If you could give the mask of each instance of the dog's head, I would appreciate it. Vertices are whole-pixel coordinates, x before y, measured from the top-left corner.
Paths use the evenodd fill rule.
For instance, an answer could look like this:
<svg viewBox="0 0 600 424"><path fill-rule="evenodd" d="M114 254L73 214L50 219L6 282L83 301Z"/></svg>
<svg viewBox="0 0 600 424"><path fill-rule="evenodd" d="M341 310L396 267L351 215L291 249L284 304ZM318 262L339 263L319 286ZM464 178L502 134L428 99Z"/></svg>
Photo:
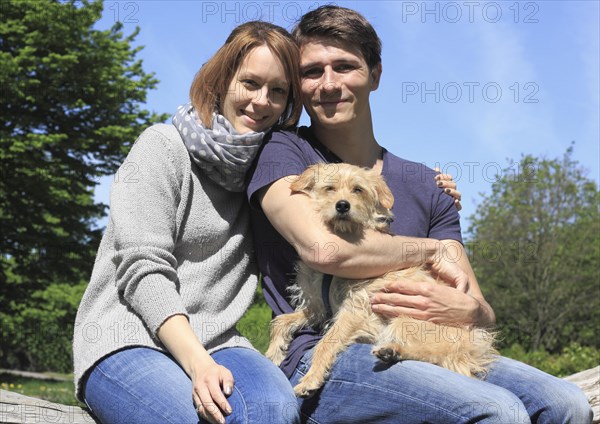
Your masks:
<svg viewBox="0 0 600 424"><path fill-rule="evenodd" d="M351 232L356 232L369 228L388 233L390 222L394 219L391 211L394 201L393 196L382 176L370 169L347 164L320 164L309 166L290 186L292 191L305 193L315 200L318 210L327 224L331 226L333 231L342 233Z"/></svg>

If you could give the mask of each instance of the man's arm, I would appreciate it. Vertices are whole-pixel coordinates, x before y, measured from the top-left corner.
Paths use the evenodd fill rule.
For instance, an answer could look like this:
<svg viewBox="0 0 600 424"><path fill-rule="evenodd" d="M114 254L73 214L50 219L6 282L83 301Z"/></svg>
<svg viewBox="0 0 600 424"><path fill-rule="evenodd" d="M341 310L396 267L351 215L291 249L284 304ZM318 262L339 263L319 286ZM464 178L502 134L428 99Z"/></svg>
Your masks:
<svg viewBox="0 0 600 424"><path fill-rule="evenodd" d="M368 278L378 276L390 271L427 263L439 269L440 275L452 285L466 288L468 284L468 275L455 263L448 261L445 255L440 254L444 247L439 241L432 239L396 236L368 230L362 239L343 238L328 230L315 210L310 198L304 194L291 192L289 185L297 176L292 175L278 180L257 192L259 202L268 219L274 227L296 250L301 258L308 266L321 272L347 278Z"/></svg>

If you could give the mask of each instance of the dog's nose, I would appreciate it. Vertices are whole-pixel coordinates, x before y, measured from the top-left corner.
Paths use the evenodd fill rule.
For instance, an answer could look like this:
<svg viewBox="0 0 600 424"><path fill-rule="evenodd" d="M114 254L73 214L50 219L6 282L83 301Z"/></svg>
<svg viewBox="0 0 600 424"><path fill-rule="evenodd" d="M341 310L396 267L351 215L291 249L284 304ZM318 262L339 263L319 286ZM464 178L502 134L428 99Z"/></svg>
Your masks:
<svg viewBox="0 0 600 424"><path fill-rule="evenodd" d="M350 209L350 204L348 201L344 200L341 200L336 203L336 211L339 213L347 213Z"/></svg>

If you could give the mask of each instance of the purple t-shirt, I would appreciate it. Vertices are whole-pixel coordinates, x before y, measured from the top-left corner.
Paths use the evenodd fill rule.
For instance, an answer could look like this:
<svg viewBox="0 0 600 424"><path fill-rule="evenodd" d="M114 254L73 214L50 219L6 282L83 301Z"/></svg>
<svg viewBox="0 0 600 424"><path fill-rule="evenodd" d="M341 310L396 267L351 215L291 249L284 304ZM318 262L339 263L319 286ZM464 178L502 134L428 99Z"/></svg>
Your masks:
<svg viewBox="0 0 600 424"><path fill-rule="evenodd" d="M301 174L308 166L320 162L334 163L342 161L320 143L307 127L301 127L297 133L278 131L273 133L264 145L252 171L247 193L250 203L256 256L262 277L263 293L275 316L292 312L286 289L294 281L294 267L298 257L296 251L273 227L258 204L256 192L281 178ZM413 237L456 240L462 243L459 216L452 199L436 186L434 178L436 172L419 163L411 162L384 151L382 173L395 198L394 217L391 227L392 233ZM319 329L305 328L297 333L288 350L288 355L282 363L281 368L289 379L305 352L311 349L320 340Z"/></svg>

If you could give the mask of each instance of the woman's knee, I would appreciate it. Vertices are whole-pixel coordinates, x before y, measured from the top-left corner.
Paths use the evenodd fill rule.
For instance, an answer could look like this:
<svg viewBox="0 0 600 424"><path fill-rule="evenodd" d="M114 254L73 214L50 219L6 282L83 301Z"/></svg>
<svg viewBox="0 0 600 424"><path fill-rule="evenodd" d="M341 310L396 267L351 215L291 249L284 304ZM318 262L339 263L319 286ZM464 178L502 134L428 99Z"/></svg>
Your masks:
<svg viewBox="0 0 600 424"><path fill-rule="evenodd" d="M231 418L233 422L265 422L276 424L290 424L299 422L299 409L298 402L292 390L285 387L278 387L278 385L274 385L260 390L250 390L237 386L234 388L234 392L229 400L234 412Z"/></svg>
<svg viewBox="0 0 600 424"><path fill-rule="evenodd" d="M135 348L115 353L104 359L91 370L84 387L85 401L92 411L102 422L135 424L168 423L198 423L198 417L191 399L191 382L179 367L165 354L151 349Z"/></svg>
<svg viewBox="0 0 600 424"><path fill-rule="evenodd" d="M299 410L298 403L290 383L280 369L259 353L241 348L232 348L220 351L213 355L216 361L227 367L231 370L235 380L234 392L228 400L234 411L228 422L267 422L277 424L299 423Z"/></svg>

